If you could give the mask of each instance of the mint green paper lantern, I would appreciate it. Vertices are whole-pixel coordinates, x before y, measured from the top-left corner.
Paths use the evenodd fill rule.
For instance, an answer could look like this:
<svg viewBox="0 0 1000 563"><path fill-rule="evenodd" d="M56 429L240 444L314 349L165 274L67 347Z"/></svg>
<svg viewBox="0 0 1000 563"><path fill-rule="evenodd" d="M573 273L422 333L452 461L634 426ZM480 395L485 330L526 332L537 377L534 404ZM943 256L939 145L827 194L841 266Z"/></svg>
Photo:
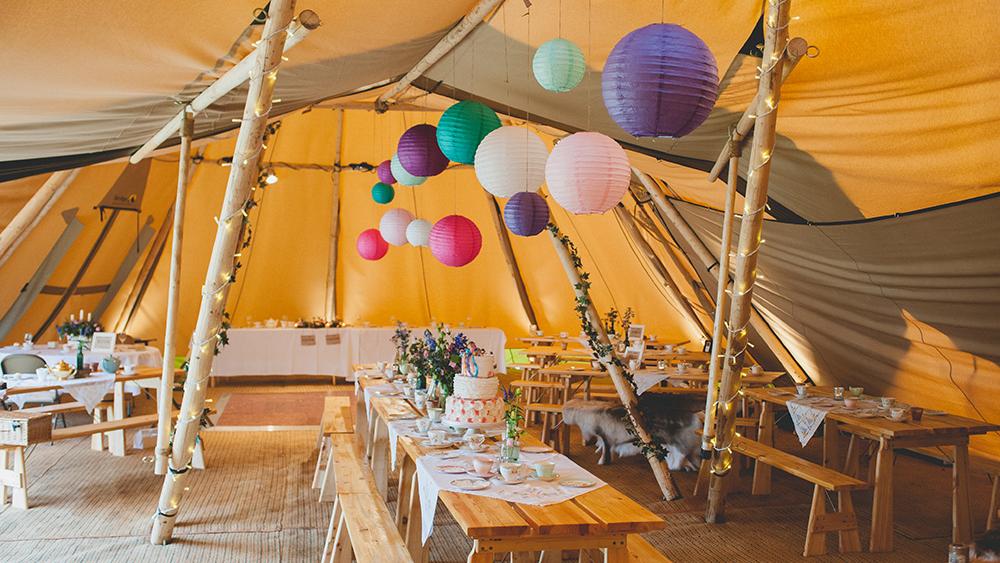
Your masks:
<svg viewBox="0 0 1000 563"><path fill-rule="evenodd" d="M372 188L371 193L373 200L377 203L382 204L386 204L390 202L394 199L394 188L391 186L381 182L376 182Z"/></svg>
<svg viewBox="0 0 1000 563"><path fill-rule="evenodd" d="M394 154L391 159L390 164L391 173L398 183L407 186L416 186L426 182L426 177L415 176L406 171L402 166L398 158L398 155Z"/></svg>
<svg viewBox="0 0 1000 563"><path fill-rule="evenodd" d="M438 123L436 132L438 145L443 154L451 161L466 164L473 164L476 150L484 137L501 126L500 119L494 111L484 104L470 100L465 100L457 103L448 108L442 115Z"/></svg>
<svg viewBox="0 0 1000 563"><path fill-rule="evenodd" d="M532 61L532 69L536 80L544 89L555 92L567 92L579 85L586 73L586 63L582 51L573 43L565 39L557 38L545 42L537 49Z"/></svg>

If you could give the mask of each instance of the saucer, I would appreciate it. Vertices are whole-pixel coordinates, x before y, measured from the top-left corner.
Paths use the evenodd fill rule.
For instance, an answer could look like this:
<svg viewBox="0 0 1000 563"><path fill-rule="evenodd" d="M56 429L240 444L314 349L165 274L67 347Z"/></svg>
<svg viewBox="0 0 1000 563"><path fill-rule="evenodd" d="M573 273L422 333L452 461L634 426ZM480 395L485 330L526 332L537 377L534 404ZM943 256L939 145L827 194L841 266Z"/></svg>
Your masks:
<svg viewBox="0 0 1000 563"><path fill-rule="evenodd" d="M560 475L558 473L554 473L550 476L546 477L541 477L536 475L535 479L545 482L550 482L559 479Z"/></svg>
<svg viewBox="0 0 1000 563"><path fill-rule="evenodd" d="M467 473L467 468L462 466L454 465L443 465L438 467L438 470L444 473L449 474L463 474Z"/></svg>
<svg viewBox="0 0 1000 563"><path fill-rule="evenodd" d="M498 476L493 478L492 480L504 485L517 485L525 483L527 480L527 478L515 481L507 481L502 478Z"/></svg>
<svg viewBox="0 0 1000 563"><path fill-rule="evenodd" d="M450 484L463 490L474 491L483 490L490 487L489 481L481 479L457 479L452 481Z"/></svg>
<svg viewBox="0 0 1000 563"><path fill-rule="evenodd" d="M482 475L478 473L473 469L469 469L466 474L484 479L499 478L499 475L497 471L492 471L487 475Z"/></svg>
<svg viewBox="0 0 1000 563"><path fill-rule="evenodd" d="M554 451L551 447L545 446L524 446L519 450L523 453L527 453L531 454L538 453L546 453Z"/></svg>
<svg viewBox="0 0 1000 563"><path fill-rule="evenodd" d="M420 442L420 446L431 449L438 449L451 448L452 444L445 442L437 443L439 442L432 442L429 440L424 440Z"/></svg>

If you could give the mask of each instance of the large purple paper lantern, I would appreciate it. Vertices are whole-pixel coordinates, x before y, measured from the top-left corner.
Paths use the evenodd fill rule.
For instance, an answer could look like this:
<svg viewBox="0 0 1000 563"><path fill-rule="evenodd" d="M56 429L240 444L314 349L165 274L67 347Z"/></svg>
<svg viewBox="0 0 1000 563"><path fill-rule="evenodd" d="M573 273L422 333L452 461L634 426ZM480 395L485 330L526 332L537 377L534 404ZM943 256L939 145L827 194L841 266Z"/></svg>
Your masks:
<svg viewBox="0 0 1000 563"><path fill-rule="evenodd" d="M443 218L434 225L429 234L429 245L432 253L436 259L447 266L456 267L464 266L476 258L481 250L482 242L481 234L477 226L469 219L460 215L451 215Z"/></svg>
<svg viewBox="0 0 1000 563"><path fill-rule="evenodd" d="M542 196L533 192L519 192L509 199L504 209L504 220L510 231L519 236L534 236L542 232L549 221L550 213L546 202Z"/></svg>
<svg viewBox="0 0 1000 563"><path fill-rule="evenodd" d="M718 73L715 58L704 42L692 32L676 24L652 24L633 31L621 39L609 54L602 73L602 92L605 105L612 119L627 132L638 137L681 137L691 132L705 121L715 104L718 94Z"/></svg>
<svg viewBox="0 0 1000 563"><path fill-rule="evenodd" d="M391 185L396 183L396 180L391 171L391 160L388 159L379 164L376 170L379 181L387 185Z"/></svg>
<svg viewBox="0 0 1000 563"><path fill-rule="evenodd" d="M437 143L436 127L428 124L421 124L410 128L401 136L398 144L397 153L400 164L407 172L415 176L425 177L437 175L444 171L450 161L441 151Z"/></svg>

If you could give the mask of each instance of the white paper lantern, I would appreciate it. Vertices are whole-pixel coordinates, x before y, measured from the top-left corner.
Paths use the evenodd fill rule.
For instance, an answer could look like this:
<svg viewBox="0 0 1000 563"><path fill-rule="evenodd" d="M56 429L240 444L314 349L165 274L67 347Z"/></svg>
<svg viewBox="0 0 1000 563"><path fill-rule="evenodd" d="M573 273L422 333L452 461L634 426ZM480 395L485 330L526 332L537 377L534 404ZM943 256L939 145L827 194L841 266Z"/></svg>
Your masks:
<svg viewBox="0 0 1000 563"><path fill-rule="evenodd" d="M487 191L496 196L506 198L523 191L535 192L545 180L545 165L548 154L547 148L540 137L526 128L522 127L506 126L493 131L483 139L476 152L474 166L478 180Z"/></svg>
<svg viewBox="0 0 1000 563"><path fill-rule="evenodd" d="M421 219L415 219L408 224L405 233L407 241L412 245L416 247L424 246L428 246L429 242L429 235L433 225L428 221Z"/></svg>
<svg viewBox="0 0 1000 563"><path fill-rule="evenodd" d="M386 212L382 217L379 224L379 231L385 241L393 245L398 246L405 245L407 241L406 231L409 224L413 220L413 216L408 210L396 208Z"/></svg>
<svg viewBox="0 0 1000 563"><path fill-rule="evenodd" d="M598 214L606 212L621 200L629 186L631 170L628 158L623 148L608 136L594 132L579 132L566 137L556 144L547 162L545 177L550 194L563 208L575 214Z"/></svg>

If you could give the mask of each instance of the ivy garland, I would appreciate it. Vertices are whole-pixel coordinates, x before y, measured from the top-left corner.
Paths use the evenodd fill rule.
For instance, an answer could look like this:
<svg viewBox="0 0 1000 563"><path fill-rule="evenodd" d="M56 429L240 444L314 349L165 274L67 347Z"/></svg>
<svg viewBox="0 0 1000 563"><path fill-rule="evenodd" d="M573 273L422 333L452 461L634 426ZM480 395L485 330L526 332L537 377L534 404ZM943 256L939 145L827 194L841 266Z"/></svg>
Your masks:
<svg viewBox="0 0 1000 563"><path fill-rule="evenodd" d="M582 261L575 245L569 237L563 234L554 223L549 223L546 228L566 249L570 256L573 267L577 271L580 282L574 284L575 291L575 310L580 321L582 329L586 335L594 359L602 363L610 362L617 367L632 388L634 393L638 391L632 374L622 360L615 354L613 345L601 341L588 313L593 305L588 295L591 285L589 273L584 270ZM637 432L635 416L626 405L626 415L622 418L633 443L646 458L655 457L661 460L666 460L670 452L659 443L643 441Z"/></svg>

